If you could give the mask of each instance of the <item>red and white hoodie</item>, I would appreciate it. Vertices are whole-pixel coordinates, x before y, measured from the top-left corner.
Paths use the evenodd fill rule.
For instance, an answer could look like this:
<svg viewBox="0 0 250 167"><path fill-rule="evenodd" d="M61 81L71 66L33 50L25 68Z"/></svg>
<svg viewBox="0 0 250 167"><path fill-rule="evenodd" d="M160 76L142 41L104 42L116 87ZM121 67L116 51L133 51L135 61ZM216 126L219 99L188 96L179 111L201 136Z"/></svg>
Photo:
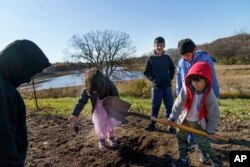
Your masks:
<svg viewBox="0 0 250 167"><path fill-rule="evenodd" d="M210 66L205 62L196 62L190 69L188 73L185 78L183 86L179 95L175 101L174 106L173 104L172 114L170 115L170 119L175 119L178 124L182 124L183 122L187 117L188 112L189 112L194 101L194 94L196 93L195 89L191 83L190 76L195 75L197 75L207 79L208 83L204 91L201 99L197 105L198 111L197 109L198 115L198 123L204 131L208 132L209 133L215 133L216 128L217 128L220 116L218 101L212 89L211 90L212 76L212 72Z"/></svg>

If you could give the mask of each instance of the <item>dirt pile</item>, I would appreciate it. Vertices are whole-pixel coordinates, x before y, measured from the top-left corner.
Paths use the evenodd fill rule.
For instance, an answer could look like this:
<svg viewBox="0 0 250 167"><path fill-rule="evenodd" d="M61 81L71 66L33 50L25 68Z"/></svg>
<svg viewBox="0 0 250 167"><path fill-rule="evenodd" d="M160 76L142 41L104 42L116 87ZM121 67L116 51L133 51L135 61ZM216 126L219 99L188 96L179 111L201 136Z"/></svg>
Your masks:
<svg viewBox="0 0 250 167"><path fill-rule="evenodd" d="M77 135L72 127L68 122L66 117L54 116L44 116L36 114L31 114L27 118L28 133L29 139L29 147L26 162L26 166L31 167L81 167L85 166L92 167L96 166L107 167L115 166L119 167L123 167L127 166L136 167L150 166L155 167L169 166L174 161L178 159L177 142L175 135L166 133L166 126L158 126L159 131L149 132L145 131L144 128L148 122L144 120L133 117L128 117L129 123L124 125L119 125L116 130L116 137L118 141L118 148L107 147L104 151L99 151L98 147L97 138L94 132L91 120L83 118L80 118L78 123L80 128L79 132ZM228 144L221 142L213 142L213 145L218 154L218 156L223 162L223 166L229 166L228 157L229 159L229 151L234 150L250 150L250 133L249 128L250 123L245 121L225 119L222 118L219 128L218 134L219 134L242 141L245 146ZM199 151L196 149L189 153L189 159L192 166L206 166L199 162Z"/></svg>

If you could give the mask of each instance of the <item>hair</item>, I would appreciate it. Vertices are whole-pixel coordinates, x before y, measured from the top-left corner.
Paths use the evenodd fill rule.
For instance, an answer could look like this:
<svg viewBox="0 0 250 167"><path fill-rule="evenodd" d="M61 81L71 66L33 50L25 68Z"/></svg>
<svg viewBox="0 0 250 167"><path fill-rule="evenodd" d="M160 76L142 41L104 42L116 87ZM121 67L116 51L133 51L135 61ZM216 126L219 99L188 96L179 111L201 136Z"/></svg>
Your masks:
<svg viewBox="0 0 250 167"><path fill-rule="evenodd" d="M156 37L154 41L154 43L161 43L165 44L165 39L162 37Z"/></svg>
<svg viewBox="0 0 250 167"><path fill-rule="evenodd" d="M178 51L181 55L185 55L184 54L193 52L196 47L195 43L190 39L188 38L186 39L180 40L178 43Z"/></svg>
<svg viewBox="0 0 250 167"><path fill-rule="evenodd" d="M106 83L105 81L106 79L103 73L97 68L91 68L85 75L85 87L87 91L90 95L97 95L99 97L103 97L105 93L106 87Z"/></svg>
<svg viewBox="0 0 250 167"><path fill-rule="evenodd" d="M198 75L192 75L190 76L189 77L190 81L200 81L198 80L203 79L207 80L207 79Z"/></svg>

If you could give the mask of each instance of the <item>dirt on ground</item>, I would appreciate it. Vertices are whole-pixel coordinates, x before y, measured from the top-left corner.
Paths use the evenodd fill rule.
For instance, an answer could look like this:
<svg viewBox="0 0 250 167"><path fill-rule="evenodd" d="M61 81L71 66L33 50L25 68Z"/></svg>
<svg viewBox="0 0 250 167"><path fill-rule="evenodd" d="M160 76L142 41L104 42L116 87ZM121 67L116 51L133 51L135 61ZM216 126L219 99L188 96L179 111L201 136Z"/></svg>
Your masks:
<svg viewBox="0 0 250 167"><path fill-rule="evenodd" d="M127 124L119 124L115 130L118 145L115 149L108 146L104 150L100 151L98 148L98 139L94 131L91 119L82 117L78 118L78 124L80 128L78 135L69 123L66 117L58 116L36 114L33 111L27 118L29 145L26 162L26 167L114 167L166 167L178 159L178 146L176 136L172 134L168 134L166 126L157 125L157 131L149 132L144 129L148 122L149 121L129 115ZM213 141L212 145L216 151L219 158L223 163L223 166L229 166L229 151L237 150L240 151L246 150L250 151L250 125L249 121L239 120L226 116L221 119L217 134L218 134L228 137L233 140L236 144L231 144L219 141ZM189 161L191 166L198 167L202 166L206 167L211 165L205 165L199 162L200 155L198 149L195 149L188 152Z"/></svg>

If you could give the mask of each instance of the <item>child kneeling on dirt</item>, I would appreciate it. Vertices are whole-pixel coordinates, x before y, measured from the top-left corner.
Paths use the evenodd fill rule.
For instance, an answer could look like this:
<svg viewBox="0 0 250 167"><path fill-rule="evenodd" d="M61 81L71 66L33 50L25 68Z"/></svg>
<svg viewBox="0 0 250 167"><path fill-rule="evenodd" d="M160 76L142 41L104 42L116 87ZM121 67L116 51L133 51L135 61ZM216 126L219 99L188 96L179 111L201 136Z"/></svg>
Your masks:
<svg viewBox="0 0 250 167"><path fill-rule="evenodd" d="M212 166L217 167L221 166L221 163L218 159L214 150L211 146L209 139L214 139L213 135L218 125L220 115L219 110L218 101L211 87L212 79L212 72L210 66L205 62L198 62L191 67L185 79L182 89L175 102L173 108L172 113L170 116L170 120L175 121L179 124L183 124L192 128L205 131L209 134L208 138L200 135L195 135L197 142L199 148L201 153L200 160L203 163L210 163L211 161ZM172 164L172 166L179 166L183 167L190 166L187 157L187 146L185 142L189 132L180 129L177 133L177 136L179 148L179 160L175 163Z"/></svg>
<svg viewBox="0 0 250 167"><path fill-rule="evenodd" d="M109 145L112 147L116 146L116 141L114 135L114 129L116 125L116 120L107 115L106 111L104 109L102 104L102 100L106 97L111 96L119 96L116 86L113 83L109 78L104 76L104 75L101 71L96 68L92 68L86 73L85 78L85 88L82 93L76 105L72 114L68 119L71 123L75 123L76 119L76 118L80 113L89 100L87 99L90 99L92 106L92 120L94 124L95 131L98 136L99 140L99 149L101 150L105 148L105 141L108 136Z"/></svg>

